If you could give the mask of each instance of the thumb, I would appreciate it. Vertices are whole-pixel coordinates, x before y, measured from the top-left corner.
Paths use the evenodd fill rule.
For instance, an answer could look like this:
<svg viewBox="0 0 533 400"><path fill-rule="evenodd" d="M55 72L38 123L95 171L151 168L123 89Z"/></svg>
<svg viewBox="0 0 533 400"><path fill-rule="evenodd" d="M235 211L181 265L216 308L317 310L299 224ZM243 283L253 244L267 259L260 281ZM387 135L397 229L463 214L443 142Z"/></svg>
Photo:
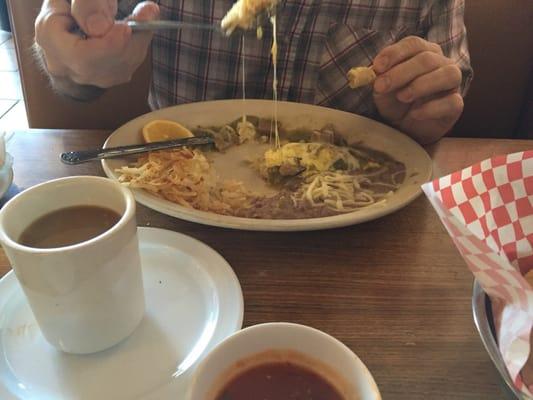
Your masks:
<svg viewBox="0 0 533 400"><path fill-rule="evenodd" d="M86 34L90 36L104 36L113 27L118 5L116 0L72 0L71 7L71 13L77 23Z"/></svg>
<svg viewBox="0 0 533 400"><path fill-rule="evenodd" d="M153 2L149 1L144 1L136 6L132 14L127 18L128 20L147 21L158 19L160 14L159 6ZM144 59L153 36L152 32L146 31L148 32L138 32L133 35L130 47L130 51L138 56L140 60Z"/></svg>
<svg viewBox="0 0 533 400"><path fill-rule="evenodd" d="M159 6L155 3L151 1L143 1L136 6L131 15L128 19L131 19L139 21L146 21L155 20L159 18L160 12Z"/></svg>

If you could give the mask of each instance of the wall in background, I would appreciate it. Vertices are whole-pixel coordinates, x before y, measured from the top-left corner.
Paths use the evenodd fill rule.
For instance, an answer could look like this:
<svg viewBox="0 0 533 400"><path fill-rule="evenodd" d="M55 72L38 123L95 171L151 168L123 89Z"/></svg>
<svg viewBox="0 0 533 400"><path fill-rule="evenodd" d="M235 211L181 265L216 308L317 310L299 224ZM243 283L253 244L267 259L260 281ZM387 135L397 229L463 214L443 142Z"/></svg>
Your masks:
<svg viewBox="0 0 533 400"><path fill-rule="evenodd" d="M524 105L532 95L531 89L527 92L532 79L533 61L533 0L466 0L465 23L467 27L471 59L474 70L474 79L465 101L465 112L453 131L453 136L482 137L525 137L526 131L519 128L521 119L528 118L524 113ZM533 137L530 127L529 136Z"/></svg>

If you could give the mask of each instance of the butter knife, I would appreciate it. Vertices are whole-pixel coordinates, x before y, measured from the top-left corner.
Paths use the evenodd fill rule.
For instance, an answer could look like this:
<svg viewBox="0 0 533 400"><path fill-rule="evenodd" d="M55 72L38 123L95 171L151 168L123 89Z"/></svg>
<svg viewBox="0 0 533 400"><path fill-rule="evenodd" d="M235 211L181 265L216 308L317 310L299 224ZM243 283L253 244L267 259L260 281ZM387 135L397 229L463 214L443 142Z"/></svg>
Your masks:
<svg viewBox="0 0 533 400"><path fill-rule="evenodd" d="M189 137L191 138L178 139L167 141L156 142L147 144L139 144L124 146L109 148L67 152L60 154L60 160L65 164L74 165L96 160L124 157L147 152L175 148L180 147L206 145L215 143L211 137Z"/></svg>

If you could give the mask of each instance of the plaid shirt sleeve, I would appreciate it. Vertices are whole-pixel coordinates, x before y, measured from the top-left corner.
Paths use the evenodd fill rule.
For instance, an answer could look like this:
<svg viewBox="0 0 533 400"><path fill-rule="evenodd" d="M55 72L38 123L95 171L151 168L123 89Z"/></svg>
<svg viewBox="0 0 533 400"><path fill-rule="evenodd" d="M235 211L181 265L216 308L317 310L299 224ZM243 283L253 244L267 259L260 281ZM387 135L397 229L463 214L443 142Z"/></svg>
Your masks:
<svg viewBox="0 0 533 400"><path fill-rule="evenodd" d="M443 51L444 55L454 60L459 66L462 72L463 77L461 87L461 95L465 96L470 85L473 75L467 43L466 28L464 22L464 14L465 0L438 0L429 3L429 8L426 19L424 22L428 29L426 36L427 40L439 44Z"/></svg>

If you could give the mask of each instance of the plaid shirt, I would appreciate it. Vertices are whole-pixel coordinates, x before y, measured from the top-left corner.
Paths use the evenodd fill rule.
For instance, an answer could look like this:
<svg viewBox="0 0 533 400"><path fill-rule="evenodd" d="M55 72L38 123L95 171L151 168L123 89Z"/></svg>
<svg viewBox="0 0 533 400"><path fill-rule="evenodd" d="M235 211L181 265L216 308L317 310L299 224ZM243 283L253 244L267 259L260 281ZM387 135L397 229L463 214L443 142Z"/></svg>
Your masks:
<svg viewBox="0 0 533 400"><path fill-rule="evenodd" d="M463 18L465 0L280 0L278 7L278 88L280 99L321 105L369 116L376 116L371 87L350 89L345 75L351 67L369 65L381 49L410 35L416 35L441 45L445 55L455 60L463 71L462 94L466 92L472 77ZM219 33L195 30L159 31L154 37L152 48L153 78L150 93L150 105L155 109L188 102L218 99L238 98L242 96L241 43L239 34L227 38ZM265 26L262 41L248 35L245 40L246 90L247 98L272 99L272 69L270 52L272 37L272 27ZM218 24L235 0L158 0L162 19ZM120 0L120 17L128 16L137 0Z"/></svg>

